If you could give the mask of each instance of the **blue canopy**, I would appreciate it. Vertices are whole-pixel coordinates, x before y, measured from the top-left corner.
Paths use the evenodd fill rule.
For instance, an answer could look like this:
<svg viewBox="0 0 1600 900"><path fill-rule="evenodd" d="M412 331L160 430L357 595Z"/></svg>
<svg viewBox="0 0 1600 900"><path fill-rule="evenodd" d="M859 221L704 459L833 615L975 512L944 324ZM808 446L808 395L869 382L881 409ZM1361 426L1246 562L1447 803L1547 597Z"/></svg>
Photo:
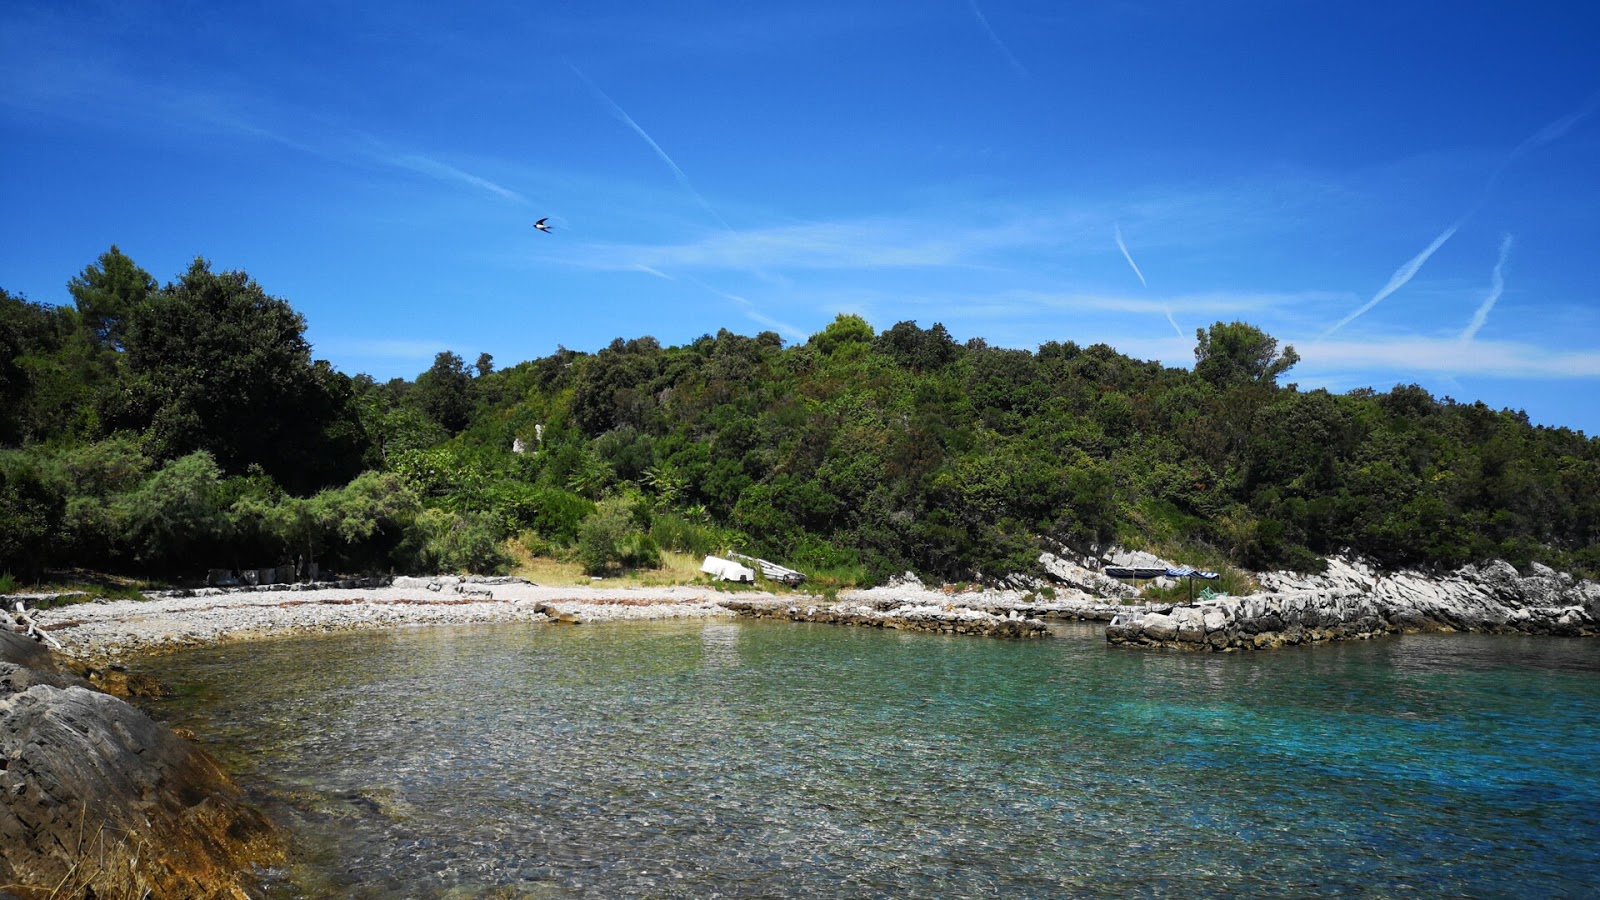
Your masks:
<svg viewBox="0 0 1600 900"><path fill-rule="evenodd" d="M1206 580L1215 580L1220 577L1217 573L1185 567L1174 568L1119 566L1107 566L1103 571L1112 578L1150 579L1160 577L1179 577L1198 578Z"/></svg>

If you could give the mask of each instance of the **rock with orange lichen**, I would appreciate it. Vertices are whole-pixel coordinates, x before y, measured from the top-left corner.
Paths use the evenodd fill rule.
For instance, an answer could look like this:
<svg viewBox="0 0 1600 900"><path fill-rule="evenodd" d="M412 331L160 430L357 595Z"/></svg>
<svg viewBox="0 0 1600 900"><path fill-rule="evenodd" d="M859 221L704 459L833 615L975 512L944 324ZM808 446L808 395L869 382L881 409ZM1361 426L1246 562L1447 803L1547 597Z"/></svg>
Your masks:
<svg viewBox="0 0 1600 900"><path fill-rule="evenodd" d="M28 640L0 634L0 885L22 896L92 897L247 897L256 881L255 868L277 859L281 844L272 825L242 799L240 790L209 755L122 700L99 691L36 652Z"/></svg>

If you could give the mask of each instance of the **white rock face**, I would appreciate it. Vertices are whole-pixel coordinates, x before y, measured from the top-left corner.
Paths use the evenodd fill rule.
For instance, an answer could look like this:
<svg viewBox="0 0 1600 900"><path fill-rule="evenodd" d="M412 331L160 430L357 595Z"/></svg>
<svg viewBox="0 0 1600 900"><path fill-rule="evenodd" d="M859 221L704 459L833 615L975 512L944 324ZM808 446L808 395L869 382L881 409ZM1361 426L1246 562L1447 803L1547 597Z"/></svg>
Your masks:
<svg viewBox="0 0 1600 900"><path fill-rule="evenodd" d="M1383 574L1360 562L1334 558L1325 573L1310 576L1278 571L1257 576L1266 591L1243 598L1222 598L1173 609L1169 614L1150 613L1122 615L1106 629L1110 643L1150 646L1201 646L1216 650L1248 649L1333 640L1369 638L1380 634L1426 630L1571 635L1600 635L1600 584L1582 582L1544 566L1531 567L1526 577L1505 561L1464 567L1444 577L1412 571Z"/></svg>
<svg viewBox="0 0 1600 900"><path fill-rule="evenodd" d="M1042 553L1039 562L1053 581L1095 597L1121 598L1134 596L1136 592L1132 587L1072 560L1050 553Z"/></svg>

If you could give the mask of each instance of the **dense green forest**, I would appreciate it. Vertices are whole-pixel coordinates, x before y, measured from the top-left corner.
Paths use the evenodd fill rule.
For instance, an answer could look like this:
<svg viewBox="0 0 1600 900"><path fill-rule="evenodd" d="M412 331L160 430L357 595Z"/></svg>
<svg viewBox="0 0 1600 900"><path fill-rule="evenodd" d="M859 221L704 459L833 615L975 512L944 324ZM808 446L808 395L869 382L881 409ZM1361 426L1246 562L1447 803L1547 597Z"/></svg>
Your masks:
<svg viewBox="0 0 1600 900"><path fill-rule="evenodd" d="M64 566L156 577L191 576L208 568L317 561L324 571L497 571L512 565L514 549L580 560L589 572L655 564L662 548L696 553L735 548L844 581L870 583L909 569L932 578L972 581L1035 571L1040 550L1124 542L1215 566L1318 568L1324 555L1351 551L1385 566L1448 566L1495 557L1592 573L1600 568L1600 441L1568 429L1531 426L1524 414L1437 399L1416 384L1338 395L1279 383L1298 356L1250 324L1220 322L1200 332L1194 371L1130 359L1107 346L1051 341L1031 352L957 341L941 326L902 322L882 332L846 314L802 344L723 331L671 348L650 337L619 338L594 355L566 350L498 370L486 353L471 364L446 351L412 381L351 377L312 357L302 316L241 272L214 272L203 258L165 287L114 247L68 282L72 305L46 305L0 291L0 569L24 580Z"/></svg>

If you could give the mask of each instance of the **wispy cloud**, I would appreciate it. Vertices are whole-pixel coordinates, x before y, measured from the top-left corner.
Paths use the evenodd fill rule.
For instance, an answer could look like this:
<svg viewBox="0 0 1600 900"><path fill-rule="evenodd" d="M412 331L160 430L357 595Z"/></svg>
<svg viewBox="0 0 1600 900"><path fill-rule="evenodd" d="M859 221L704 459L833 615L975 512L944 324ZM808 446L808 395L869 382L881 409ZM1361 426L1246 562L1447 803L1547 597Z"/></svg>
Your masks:
<svg viewBox="0 0 1600 900"><path fill-rule="evenodd" d="M1562 138L1576 126L1600 108L1600 90L1588 97L1584 104L1574 111L1547 124L1524 140L1512 151L1505 165L1510 164L1525 154L1546 146Z"/></svg>
<svg viewBox="0 0 1600 900"><path fill-rule="evenodd" d="M672 172L683 188L720 224L726 229L729 225L694 186L686 174L658 143L618 104L597 84L576 66L568 61L568 66L600 100L604 102L615 117L637 134Z"/></svg>
<svg viewBox="0 0 1600 900"><path fill-rule="evenodd" d="M1295 342L1302 357L1301 369L1313 375L1336 372L1347 374L1351 371L1406 373L1441 375L1462 374L1467 365L1462 355L1460 341L1455 338L1414 337L1389 340ZM1479 377L1527 378L1600 378L1600 351L1559 352L1547 346L1513 342L1478 341L1473 344L1469 373Z"/></svg>
<svg viewBox="0 0 1600 900"><path fill-rule="evenodd" d="M1463 332L1459 340L1464 344L1470 342L1485 323L1490 312L1503 293L1505 286L1503 271L1513 243L1513 237L1508 233L1503 236L1497 262L1492 271L1490 292L1477 309L1468 327Z"/></svg>
<svg viewBox="0 0 1600 900"><path fill-rule="evenodd" d="M718 289L693 277L686 279L691 283L712 294L734 303L747 318L777 331L792 340L801 341L808 339L809 334L800 328L773 318L761 312L754 303L745 297Z"/></svg>
<svg viewBox="0 0 1600 900"><path fill-rule="evenodd" d="M890 219L870 219L845 222L814 223L711 233L695 241L673 244L595 244L585 256L572 255L567 258L595 268L732 269L752 272L773 269L857 270L971 265L987 251L1028 239L1017 226L973 227L959 232L931 231L925 222Z"/></svg>
<svg viewBox="0 0 1600 900"><path fill-rule="evenodd" d="M1132 257L1127 247L1120 229L1120 224L1115 224L1114 229L1115 241L1118 248L1133 271L1138 278L1142 286L1148 287L1147 281Z"/></svg>
<svg viewBox="0 0 1600 900"><path fill-rule="evenodd" d="M457 182L466 184L521 204L528 204L526 198L514 191L487 179L472 174L450 165L425 156L409 154L386 159L392 165L449 182Z"/></svg>
<svg viewBox="0 0 1600 900"><path fill-rule="evenodd" d="M1028 72L992 27L976 0L969 0L970 9L989 39L1001 53L1018 76L1024 78L1028 78Z"/></svg>
<svg viewBox="0 0 1600 900"><path fill-rule="evenodd" d="M1410 281L1432 255L1446 243L1457 231L1463 223L1458 221L1443 232L1430 244L1396 271L1385 286L1367 302L1324 331L1321 337L1327 338L1352 321L1369 311Z"/></svg>

